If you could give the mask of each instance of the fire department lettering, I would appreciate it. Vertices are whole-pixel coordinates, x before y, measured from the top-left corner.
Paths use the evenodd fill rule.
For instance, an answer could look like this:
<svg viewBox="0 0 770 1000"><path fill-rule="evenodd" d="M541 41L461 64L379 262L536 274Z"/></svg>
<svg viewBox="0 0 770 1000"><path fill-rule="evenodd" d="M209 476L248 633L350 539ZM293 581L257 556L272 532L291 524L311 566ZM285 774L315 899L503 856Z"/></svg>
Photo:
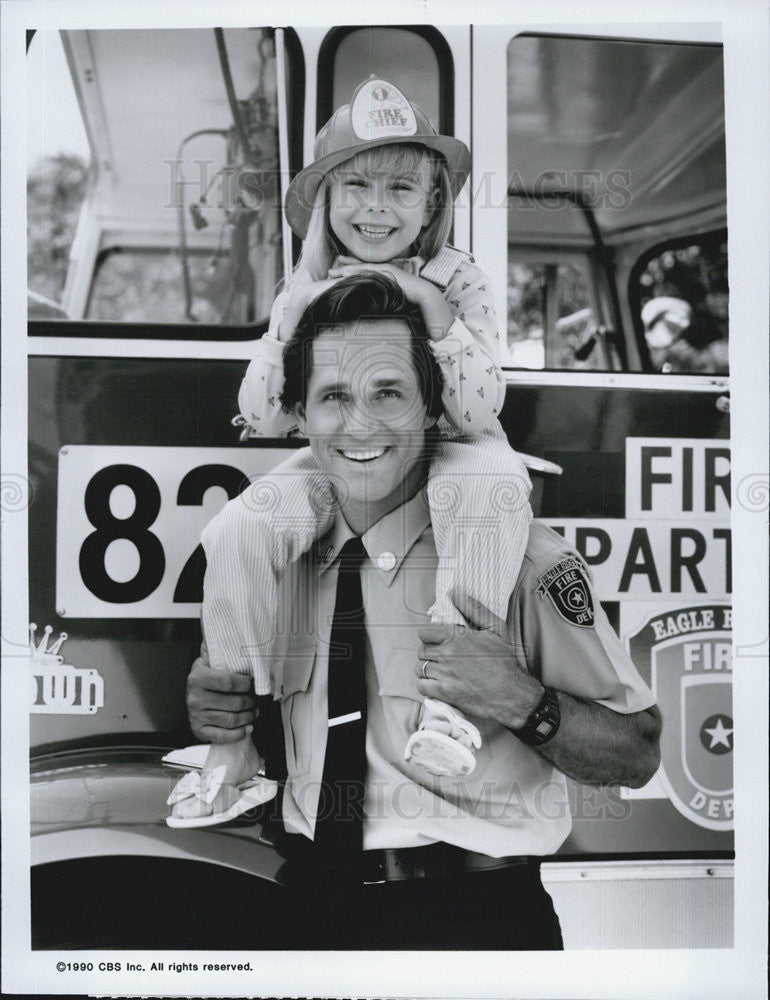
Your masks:
<svg viewBox="0 0 770 1000"><path fill-rule="evenodd" d="M590 589L581 563L576 557L571 556L562 560L551 568L539 578L537 592L541 600L547 595L562 618L574 625L589 628L594 627L594 609Z"/></svg>

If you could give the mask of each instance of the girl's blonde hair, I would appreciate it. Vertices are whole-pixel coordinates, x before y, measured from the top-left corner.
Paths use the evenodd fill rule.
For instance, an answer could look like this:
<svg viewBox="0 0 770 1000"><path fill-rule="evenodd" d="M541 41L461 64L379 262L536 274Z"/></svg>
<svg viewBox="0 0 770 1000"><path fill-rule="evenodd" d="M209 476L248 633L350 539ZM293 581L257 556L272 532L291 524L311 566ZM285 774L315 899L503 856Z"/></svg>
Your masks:
<svg viewBox="0 0 770 1000"><path fill-rule="evenodd" d="M347 252L335 237L329 222L329 196L330 184L341 170L355 170L363 173L378 172L417 172L425 159L431 167L429 202L431 206L431 218L416 239L413 250L427 262L436 255L449 239L453 220L453 201L446 163L437 152L417 144L395 143L364 150L330 170L318 188L301 254L291 281L299 279L315 281L324 279L337 256Z"/></svg>

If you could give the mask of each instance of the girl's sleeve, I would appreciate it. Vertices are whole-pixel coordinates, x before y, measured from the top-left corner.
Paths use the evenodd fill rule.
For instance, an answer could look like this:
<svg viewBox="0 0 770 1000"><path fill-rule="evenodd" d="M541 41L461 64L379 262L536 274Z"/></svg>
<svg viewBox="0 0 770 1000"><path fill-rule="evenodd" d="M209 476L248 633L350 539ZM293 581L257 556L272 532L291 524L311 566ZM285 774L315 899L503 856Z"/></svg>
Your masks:
<svg viewBox="0 0 770 1000"><path fill-rule="evenodd" d="M441 341L431 341L431 348L440 365L444 379L442 399L446 416L461 433L478 433L496 421L505 399L506 381L501 367L502 349L489 279L471 262L462 262L456 269L443 293L455 317L447 335Z"/></svg>
<svg viewBox="0 0 770 1000"><path fill-rule="evenodd" d="M280 399L284 381L283 364L284 345L278 338L278 328L286 307L288 296L282 291L276 298L272 308L268 330L257 343L256 354L247 369L238 394L240 412L250 427L253 435L268 437L285 437L299 429L294 416L284 411Z"/></svg>

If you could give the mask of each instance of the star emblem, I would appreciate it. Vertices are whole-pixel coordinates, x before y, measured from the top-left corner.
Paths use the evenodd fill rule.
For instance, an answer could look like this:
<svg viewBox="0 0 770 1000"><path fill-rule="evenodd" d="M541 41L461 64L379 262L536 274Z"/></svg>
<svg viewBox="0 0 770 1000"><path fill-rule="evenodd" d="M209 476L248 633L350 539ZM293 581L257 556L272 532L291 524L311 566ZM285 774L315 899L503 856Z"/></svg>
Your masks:
<svg viewBox="0 0 770 1000"><path fill-rule="evenodd" d="M734 729L725 726L722 717L717 717L716 724L712 727L703 729L705 733L709 734L711 741L710 745L707 749L712 750L718 746L723 746L728 749L732 749L731 739Z"/></svg>

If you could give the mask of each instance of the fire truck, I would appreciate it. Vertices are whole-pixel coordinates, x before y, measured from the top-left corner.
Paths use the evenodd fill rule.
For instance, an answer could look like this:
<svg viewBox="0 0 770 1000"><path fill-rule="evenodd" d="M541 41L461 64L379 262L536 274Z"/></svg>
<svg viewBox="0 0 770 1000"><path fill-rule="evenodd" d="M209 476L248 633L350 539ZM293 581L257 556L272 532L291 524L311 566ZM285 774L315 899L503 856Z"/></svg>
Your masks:
<svg viewBox="0 0 770 1000"><path fill-rule="evenodd" d="M30 691L33 948L300 947L298 942L272 939L264 917L281 897L280 866L265 808L221 827L169 829L166 800L181 771L166 755L194 743L185 715L185 680L199 647L204 559L198 535L221 506L303 442L249 437L237 415L237 390L282 282L289 278L300 248L280 209L289 179L312 159L316 131L371 73L392 82L473 152L473 171L457 202L452 243L472 253L494 285L508 385L502 425L531 468L534 514L568 538L589 566L605 610L659 703L664 718L661 770L639 790L570 784L572 835L542 871L560 916L567 948L730 947L733 941L732 618L726 177L723 49L713 27L667 35L661 28L533 31L513 22L503 25L370 25L37 30L29 37L29 74L40 73L47 52L62 48L91 152L85 164L68 164L72 188L39 179L27 212L47 225L64 187L78 196L41 263L30 257L28 330L29 650L20 653ZM58 287L46 282L54 246L65 262Z"/></svg>

